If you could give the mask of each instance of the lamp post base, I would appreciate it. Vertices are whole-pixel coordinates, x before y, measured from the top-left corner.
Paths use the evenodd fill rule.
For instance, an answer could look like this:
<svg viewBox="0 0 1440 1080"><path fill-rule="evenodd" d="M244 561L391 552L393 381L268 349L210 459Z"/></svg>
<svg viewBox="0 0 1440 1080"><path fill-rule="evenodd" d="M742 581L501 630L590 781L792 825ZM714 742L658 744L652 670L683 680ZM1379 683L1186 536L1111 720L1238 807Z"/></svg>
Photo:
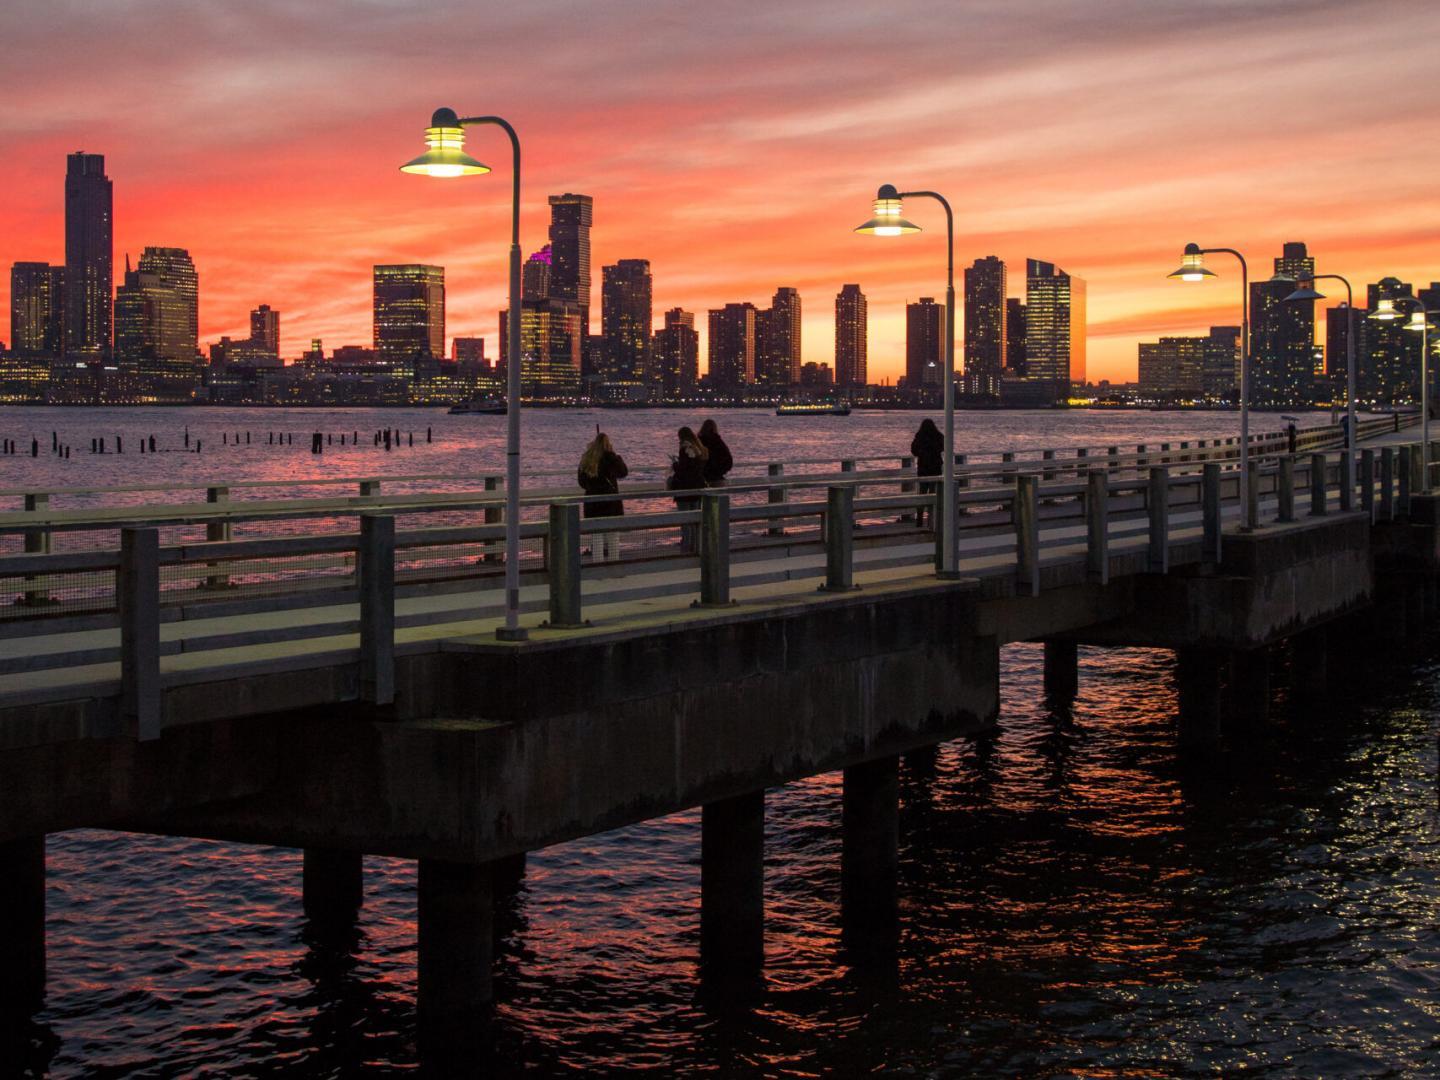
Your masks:
<svg viewBox="0 0 1440 1080"><path fill-rule="evenodd" d="M508 628L510 627L498 627L496 630L496 639L500 641L511 642L520 642L528 640L528 631L522 627Z"/></svg>

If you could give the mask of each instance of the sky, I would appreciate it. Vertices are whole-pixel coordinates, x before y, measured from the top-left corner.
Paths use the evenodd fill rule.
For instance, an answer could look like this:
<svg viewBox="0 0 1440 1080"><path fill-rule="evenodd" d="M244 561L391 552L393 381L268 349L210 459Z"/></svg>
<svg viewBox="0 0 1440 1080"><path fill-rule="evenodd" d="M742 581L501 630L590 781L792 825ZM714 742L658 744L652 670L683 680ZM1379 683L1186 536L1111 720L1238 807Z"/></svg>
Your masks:
<svg viewBox="0 0 1440 1080"><path fill-rule="evenodd" d="M498 128L471 129L467 148L496 172L448 182L399 174L436 106L507 117L523 141L522 244L526 255L546 242L547 194L579 191L594 196L592 332L599 332L600 266L624 257L652 260L655 317L678 305L702 314L733 300L766 306L777 285L802 292L804 360L833 361L833 299L843 282L859 282L870 300L870 380L895 379L903 370L905 301L944 294L944 218L936 203L906 205L923 234L887 240L853 234L880 183L944 192L956 212L956 269L992 253L1008 262L1011 295L1023 295L1025 258L1051 261L1088 282L1090 378L1134 379L1137 342L1239 321L1236 266L1215 261L1221 279L1198 286L1166 281L1186 241L1242 249L1262 279L1285 240L1307 241L1321 271L1347 274L1358 289L1388 273L1417 283L1440 279L1440 96L1436 94L1440 3L1313 0L1302 6L1235 0L784 0L524 0L53 0L0 8L0 157L8 166L0 210L0 261L63 261L63 157L74 150L103 153L115 188L116 266L148 244L189 248L201 279L201 342L248 334L248 310L263 302L281 311L282 352L370 342L371 265L418 261L446 267L449 336L483 334L493 354L507 283L510 150ZM0 275L0 305L8 311L8 275Z"/></svg>

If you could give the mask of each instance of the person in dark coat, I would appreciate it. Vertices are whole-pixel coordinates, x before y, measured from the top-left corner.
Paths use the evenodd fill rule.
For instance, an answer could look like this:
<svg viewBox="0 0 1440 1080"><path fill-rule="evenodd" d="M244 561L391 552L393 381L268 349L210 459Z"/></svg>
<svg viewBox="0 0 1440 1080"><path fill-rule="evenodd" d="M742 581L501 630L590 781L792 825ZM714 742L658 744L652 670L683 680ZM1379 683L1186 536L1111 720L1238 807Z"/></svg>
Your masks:
<svg viewBox="0 0 1440 1080"><path fill-rule="evenodd" d="M719 433L714 419L707 419L702 425L698 438L707 451L704 473L706 485L710 487L724 486L726 476L733 467L733 457L726 443Z"/></svg>
<svg viewBox="0 0 1440 1080"><path fill-rule="evenodd" d="M911 454L915 457L917 477L938 476L942 474L945 449L943 436L931 418L925 418L911 441ZM939 488L934 481L920 483L920 493L933 495ZM925 507L921 506L916 515L916 527L923 527L925 519ZM932 527L935 513L932 509Z"/></svg>
<svg viewBox="0 0 1440 1080"><path fill-rule="evenodd" d="M676 491L689 491L702 489L706 486L705 475L705 464L708 457L707 449L689 426L679 429L678 436L679 442L677 454L672 458L671 473L667 481L667 488ZM682 525L681 530L681 549L685 552L694 552L698 547L698 525ZM677 508L683 511L696 509L699 502L697 497L676 498Z"/></svg>
<svg viewBox="0 0 1440 1080"><path fill-rule="evenodd" d="M628 468L624 460L614 449L607 435L598 431L583 455L577 471L577 481L587 496L618 495L618 482L628 476ZM588 501L583 506L583 516L589 518L623 516L623 500L617 498L612 500ZM619 534L614 532L600 532L595 548L602 562L619 558Z"/></svg>

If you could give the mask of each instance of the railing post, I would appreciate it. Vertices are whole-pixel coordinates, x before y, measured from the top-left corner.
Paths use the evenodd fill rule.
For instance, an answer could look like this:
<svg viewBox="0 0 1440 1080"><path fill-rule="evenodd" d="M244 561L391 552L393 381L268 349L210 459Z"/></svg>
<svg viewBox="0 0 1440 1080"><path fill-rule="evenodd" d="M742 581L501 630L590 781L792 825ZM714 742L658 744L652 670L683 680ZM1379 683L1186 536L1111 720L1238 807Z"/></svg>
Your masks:
<svg viewBox="0 0 1440 1080"><path fill-rule="evenodd" d="M1397 515L1403 519L1409 516L1412 489L1413 460L1416 456L1411 444L1404 444L1399 447L1398 474L1398 495L1396 509Z"/></svg>
<svg viewBox="0 0 1440 1080"><path fill-rule="evenodd" d="M1054 480L1056 475L1054 468L1047 464L1042 471L1042 479L1047 482ZM1042 451L1042 460L1048 463L1055 461L1055 451L1052 449L1046 449Z"/></svg>
<svg viewBox="0 0 1440 1080"><path fill-rule="evenodd" d="M1144 456L1147 452L1147 444L1137 444L1136 449L1137 459L1135 466L1137 473L1148 465L1148 459Z"/></svg>
<svg viewBox="0 0 1440 1080"><path fill-rule="evenodd" d="M1161 464L1164 465L1171 463L1171 458L1170 454L1171 444L1167 442L1162 442L1160 446L1161 454Z"/></svg>
<svg viewBox="0 0 1440 1080"><path fill-rule="evenodd" d="M855 588L853 579L854 549L854 487L848 484L828 486L826 516L826 581L820 591L835 592L850 591Z"/></svg>
<svg viewBox="0 0 1440 1080"><path fill-rule="evenodd" d="M917 487L915 480L901 481L899 488L901 495L915 494ZM899 466L902 472L909 473L914 467L914 458L910 456L902 456L899 460ZM899 519L902 523L914 520L914 513L910 511L902 511Z"/></svg>
<svg viewBox="0 0 1440 1080"><path fill-rule="evenodd" d="M1360 497L1360 509L1373 522L1375 518L1375 452L1371 449L1361 450L1359 469Z"/></svg>
<svg viewBox="0 0 1440 1080"><path fill-rule="evenodd" d="M158 740L161 730L159 552L159 534L156 528L123 527L121 531L120 565L116 583L121 635L121 717L123 729L129 737L142 741Z"/></svg>
<svg viewBox="0 0 1440 1080"><path fill-rule="evenodd" d="M1040 591L1040 553L1038 492L1040 480L1035 474L1016 474L1012 506L1012 518L1016 535L1017 557L1017 592L1021 595L1038 596Z"/></svg>
<svg viewBox="0 0 1440 1080"><path fill-rule="evenodd" d="M1341 450L1338 481L1339 495L1339 509L1342 513L1354 511L1354 457L1351 450Z"/></svg>
<svg viewBox="0 0 1440 1080"><path fill-rule="evenodd" d="M483 514L483 524L488 525L497 525L503 523L503 506L497 504L484 507ZM484 476L483 485L484 491L489 495L500 491L503 483L503 477L496 475ZM498 545L496 541L486 541L482 546L481 561L487 561L499 558L498 551Z"/></svg>
<svg viewBox="0 0 1440 1080"><path fill-rule="evenodd" d="M360 613L360 688L362 701L379 706L393 705L395 686L395 521L392 515L377 513L361 513L358 559Z"/></svg>
<svg viewBox="0 0 1440 1080"><path fill-rule="evenodd" d="M840 465L840 471L843 473L852 473L856 471L856 461L853 459L842 459Z"/></svg>
<svg viewBox="0 0 1440 1080"><path fill-rule="evenodd" d="M1310 454L1310 499L1309 516L1325 516L1328 510L1327 501L1327 456L1323 451Z"/></svg>
<svg viewBox="0 0 1440 1080"><path fill-rule="evenodd" d="M1294 508L1294 456L1290 454L1283 454L1278 461L1277 522L1288 523L1295 521Z"/></svg>
<svg viewBox="0 0 1440 1080"><path fill-rule="evenodd" d="M550 504L548 513L547 556L547 571L549 583L549 624L554 627L575 627L583 625L581 589L581 510L578 504L571 502ZM598 549L602 546L602 536L597 533L591 543Z"/></svg>
<svg viewBox="0 0 1440 1080"><path fill-rule="evenodd" d="M1104 585L1109 581L1108 524L1108 473L1101 469L1092 469L1088 472L1084 507L1087 533L1087 579L1092 583Z"/></svg>
<svg viewBox="0 0 1440 1080"><path fill-rule="evenodd" d="M1221 465L1217 462L1207 462L1202 469L1202 511L1203 529L1202 559L1215 565L1221 561L1223 528L1222 505L1222 478Z"/></svg>
<svg viewBox="0 0 1440 1080"><path fill-rule="evenodd" d="M1167 573L1169 565L1169 471L1163 467L1152 467L1149 472L1149 481L1147 493L1147 504L1149 528L1147 569L1152 573Z"/></svg>
<svg viewBox="0 0 1440 1080"><path fill-rule="evenodd" d="M52 549L51 533L44 529L26 529L23 535L23 550L27 553L48 554ZM35 512L47 510L49 505L49 493L26 493L24 497L24 511ZM41 606L50 603L49 592L43 588L27 588L24 594L24 603L28 606ZM31 576L26 582L38 580Z"/></svg>
<svg viewBox="0 0 1440 1080"><path fill-rule="evenodd" d="M767 503L772 504L783 504L786 500L786 487L769 487L767 494ZM784 468L783 463L770 463L767 467L767 475L772 478L783 476ZM767 531L770 536L780 536L784 534L784 525L778 522L771 525Z"/></svg>
<svg viewBox="0 0 1440 1080"><path fill-rule="evenodd" d="M358 492L360 497L369 497L378 496L381 492L381 487L382 481L375 479L369 480L360 480L358 486Z"/></svg>
<svg viewBox="0 0 1440 1080"><path fill-rule="evenodd" d="M206 524L206 542L224 542L232 539L233 527L229 521L211 521ZM229 502L228 487L217 486L207 488L206 497L207 504L220 504ZM211 574L207 579L207 585L212 588L227 588L230 583L228 575L222 572Z"/></svg>
<svg viewBox="0 0 1440 1080"><path fill-rule="evenodd" d="M724 606L730 604L729 527L729 495L706 491L700 495L700 526L699 530L701 583L699 606Z"/></svg>
<svg viewBox="0 0 1440 1080"><path fill-rule="evenodd" d="M1421 452L1424 443L1416 443L1412 446L1409 472L1410 476L1409 490L1411 496L1425 494L1426 488L1423 465L1424 459Z"/></svg>
<svg viewBox="0 0 1440 1080"><path fill-rule="evenodd" d="M957 517L967 513L967 507L958 499L959 491L970 488L970 479L966 470L968 458L965 453L956 453L955 458L955 464L957 496L956 501Z"/></svg>
<svg viewBox="0 0 1440 1080"><path fill-rule="evenodd" d="M1107 471L1114 472L1118 470L1118 459L1120 451L1118 446L1110 446L1107 450L1108 461L1107 462Z"/></svg>
<svg viewBox="0 0 1440 1080"><path fill-rule="evenodd" d="M1394 481L1395 463L1394 448L1386 446L1382 448L1380 458L1380 499L1377 520L1386 522L1394 520Z"/></svg>

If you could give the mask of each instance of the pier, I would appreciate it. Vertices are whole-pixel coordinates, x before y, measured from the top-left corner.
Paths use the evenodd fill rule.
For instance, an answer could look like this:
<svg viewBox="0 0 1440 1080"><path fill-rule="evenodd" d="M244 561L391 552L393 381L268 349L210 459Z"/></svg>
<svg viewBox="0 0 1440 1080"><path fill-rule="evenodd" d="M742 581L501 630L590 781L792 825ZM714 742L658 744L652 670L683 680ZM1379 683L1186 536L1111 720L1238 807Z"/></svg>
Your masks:
<svg viewBox="0 0 1440 1080"><path fill-rule="evenodd" d="M1433 615L1440 572L1440 498L1429 494L1414 430L1371 421L1353 461L1334 427L1255 440L1251 468L1260 528L1242 532L1234 439L1003 453L986 462L957 456L961 577L936 578L936 536L914 518L935 503L903 461L774 462L726 487L689 494L632 484L623 518L583 518L584 499L545 489L527 496L520 576L529 640L496 641L502 610L502 492L480 478L465 492L386 491L394 479L354 478L344 493L241 499L234 484L185 502L137 502L132 491L103 505L63 508L64 492L14 492L15 509L0 513L0 537L15 537L0 567L0 956L10 1008L32 1008L44 997L44 835L94 826L304 848L304 911L321 923L354 919L366 854L417 859L418 1006L422 1039L438 1046L483 1014L491 998L492 901L528 851L697 806L702 809L699 969L706 986L746 987L763 975L762 849L765 790L824 772L843 772L842 857L836 884L850 933L883 937L896 922L897 775L902 757L998 723L1000 648L1014 641L1043 641L1045 692L1062 700L1077 693L1079 646L1166 648L1177 653L1180 740L1198 762L1267 721L1269 650L1287 644L1309 690L1323 693L1334 644L1350 634L1403 635ZM620 535L619 558L601 560L604 532Z"/></svg>

